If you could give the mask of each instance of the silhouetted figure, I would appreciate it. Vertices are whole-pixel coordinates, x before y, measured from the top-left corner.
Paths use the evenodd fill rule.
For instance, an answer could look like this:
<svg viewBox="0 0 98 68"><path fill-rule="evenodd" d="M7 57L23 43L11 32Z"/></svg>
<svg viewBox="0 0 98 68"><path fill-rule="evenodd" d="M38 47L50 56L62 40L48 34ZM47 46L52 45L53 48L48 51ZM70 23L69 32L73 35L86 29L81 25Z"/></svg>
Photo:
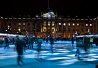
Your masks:
<svg viewBox="0 0 98 68"><path fill-rule="evenodd" d="M90 46L90 40L89 42L90 38L86 37L84 37L84 41L83 39L84 43L83 47L85 52L88 53L88 50Z"/></svg>
<svg viewBox="0 0 98 68"><path fill-rule="evenodd" d="M41 49L42 39L43 38L39 37L37 39L37 47L38 57L39 57Z"/></svg>
<svg viewBox="0 0 98 68"><path fill-rule="evenodd" d="M78 48L77 48L75 56L77 56L78 60L79 58L80 52Z"/></svg>
<svg viewBox="0 0 98 68"><path fill-rule="evenodd" d="M9 41L7 35L4 39L5 44L5 48L8 48L9 46Z"/></svg>
<svg viewBox="0 0 98 68"><path fill-rule="evenodd" d="M95 37L94 40L95 45L96 44L97 47L98 45L98 37Z"/></svg>
<svg viewBox="0 0 98 68"><path fill-rule="evenodd" d="M52 54L54 52L53 48L54 40L52 36L50 36L50 47Z"/></svg>
<svg viewBox="0 0 98 68"><path fill-rule="evenodd" d="M98 64L97 63L95 68L98 68Z"/></svg>
<svg viewBox="0 0 98 68"><path fill-rule="evenodd" d="M30 39L30 43L31 45L29 46L33 49L34 44L35 40L35 39L36 38L32 37Z"/></svg>
<svg viewBox="0 0 98 68"><path fill-rule="evenodd" d="M74 38L72 36L72 47L74 43Z"/></svg>
<svg viewBox="0 0 98 68"><path fill-rule="evenodd" d="M23 50L24 44L23 40L21 40L17 35L16 40L16 44L15 42L16 50L18 55L17 60L18 65L21 65L21 62L23 65Z"/></svg>
<svg viewBox="0 0 98 68"><path fill-rule="evenodd" d="M48 42L48 37L44 38L46 39L46 42Z"/></svg>
<svg viewBox="0 0 98 68"><path fill-rule="evenodd" d="M28 47L29 41L29 39L27 35L24 39L25 39L26 43L26 47Z"/></svg>
<svg viewBox="0 0 98 68"><path fill-rule="evenodd" d="M12 38L12 44L16 43L15 42L15 38Z"/></svg>

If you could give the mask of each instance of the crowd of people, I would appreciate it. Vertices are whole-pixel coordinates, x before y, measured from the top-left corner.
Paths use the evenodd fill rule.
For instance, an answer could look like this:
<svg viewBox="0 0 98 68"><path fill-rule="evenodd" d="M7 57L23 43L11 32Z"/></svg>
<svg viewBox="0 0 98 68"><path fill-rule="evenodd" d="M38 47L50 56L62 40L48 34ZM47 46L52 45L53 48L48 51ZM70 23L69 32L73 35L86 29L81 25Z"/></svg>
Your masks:
<svg viewBox="0 0 98 68"><path fill-rule="evenodd" d="M21 36L11 37L5 36L4 39L4 48L6 49L7 48L11 48L8 46L12 44L15 45L16 53L17 51L17 64L19 65L24 64L23 59L23 53L24 53L26 49L34 49L34 43L38 44L37 45L36 51L38 52L38 57L39 57L42 45L41 47L41 45L43 42L43 40L46 40L46 42L50 41L51 46L50 47L52 54L53 52L53 47L54 39L51 35L49 38L44 39L39 36L36 38L33 36Z"/></svg>
<svg viewBox="0 0 98 68"><path fill-rule="evenodd" d="M82 36L78 37L80 36L76 37L76 53L75 57L76 55L78 59L80 59L79 56L81 52L80 50L83 49L87 55L88 52L89 54L89 49L95 46L98 47L98 37L96 36L91 36L87 35L89 36L85 35L84 36L80 37ZM94 44L96 45L93 45Z"/></svg>
<svg viewBox="0 0 98 68"><path fill-rule="evenodd" d="M18 56L17 59L17 64L19 65L24 64L23 59L23 53L24 53L26 49L34 49L34 43L38 44L37 45L36 51L38 52L38 57L39 57L42 45L41 45L43 42L44 39L47 43L49 40L50 44L50 47L51 53L54 53L54 49L53 45L55 41L55 38L52 36L47 37L43 39L44 38L39 37L39 35L36 39L34 36L24 36L26 37L22 36L18 36L10 38L10 37L5 36L4 39L4 44L5 44L4 48L9 48L10 43L11 44L14 44L16 49L17 55ZM97 43L98 39L97 37L93 38L94 37L89 38L87 37L83 37L81 38L76 38L76 52L75 56L79 59L80 52L79 48L81 45L83 49L84 47L84 51L87 52L88 48L93 46L92 45L92 44L96 44L97 47L98 45L98 41ZM75 39L72 37L71 42L72 40L72 47L73 47ZM80 44L79 42L78 44L79 41L84 42Z"/></svg>

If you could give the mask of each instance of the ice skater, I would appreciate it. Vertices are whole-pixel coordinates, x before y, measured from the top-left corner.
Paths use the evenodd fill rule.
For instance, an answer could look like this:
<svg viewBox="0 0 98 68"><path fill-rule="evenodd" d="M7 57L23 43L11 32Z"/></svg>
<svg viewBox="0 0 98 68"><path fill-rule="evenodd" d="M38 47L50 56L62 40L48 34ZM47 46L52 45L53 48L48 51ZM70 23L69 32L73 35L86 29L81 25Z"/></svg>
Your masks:
<svg viewBox="0 0 98 68"><path fill-rule="evenodd" d="M16 40L15 44L18 57L17 55L17 64L19 65L24 64L23 59L23 54L24 42L17 36L16 35Z"/></svg>
<svg viewBox="0 0 98 68"><path fill-rule="evenodd" d="M80 53L79 48L77 48L75 56L79 59L80 57L79 58Z"/></svg>
<svg viewBox="0 0 98 68"><path fill-rule="evenodd" d="M50 36L50 47L52 54L54 52L53 45L54 44L54 40L52 36Z"/></svg>
<svg viewBox="0 0 98 68"><path fill-rule="evenodd" d="M39 59L40 55L41 47L42 41L43 41L41 37L38 37L37 40L37 50L38 54L37 56Z"/></svg>

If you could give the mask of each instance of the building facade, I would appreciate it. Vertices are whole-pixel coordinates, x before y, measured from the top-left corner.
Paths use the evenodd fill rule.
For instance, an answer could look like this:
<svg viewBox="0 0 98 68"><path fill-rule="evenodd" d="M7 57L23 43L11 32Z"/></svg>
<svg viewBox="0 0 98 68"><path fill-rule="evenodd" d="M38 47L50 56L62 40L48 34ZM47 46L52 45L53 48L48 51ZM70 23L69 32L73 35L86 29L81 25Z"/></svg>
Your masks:
<svg viewBox="0 0 98 68"><path fill-rule="evenodd" d="M85 33L90 32L94 32L92 33L98 32L98 18L90 19L79 19L67 18L63 18L59 17L53 13L47 13L43 14L41 16L37 16L34 18L28 18L30 17L26 18L5 18L1 17L0 20L0 32L3 33L1 32L8 33L20 33L26 35L32 34L36 36L36 37L39 36L44 37L42 38L47 37L50 35L54 36L56 38L58 37L69 38L73 37L75 34L76 33L84 34Z"/></svg>

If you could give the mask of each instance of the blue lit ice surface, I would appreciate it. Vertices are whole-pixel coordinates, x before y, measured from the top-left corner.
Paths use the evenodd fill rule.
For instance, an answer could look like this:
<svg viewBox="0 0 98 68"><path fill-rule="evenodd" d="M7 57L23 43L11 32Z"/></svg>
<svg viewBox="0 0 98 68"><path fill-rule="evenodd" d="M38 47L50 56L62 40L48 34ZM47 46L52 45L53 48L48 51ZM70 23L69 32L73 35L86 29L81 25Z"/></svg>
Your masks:
<svg viewBox="0 0 98 68"><path fill-rule="evenodd" d="M97 61L97 59L91 58L84 58L81 60L86 61Z"/></svg>
<svg viewBox="0 0 98 68"><path fill-rule="evenodd" d="M64 43L68 43L71 44L73 42L71 41L57 41L53 43L62 43L60 44ZM74 41L74 45L76 42L77 41Z"/></svg>
<svg viewBox="0 0 98 68"><path fill-rule="evenodd" d="M75 59L70 59L68 60L60 61L59 65L70 65L75 63L79 60Z"/></svg>
<svg viewBox="0 0 98 68"><path fill-rule="evenodd" d="M17 55L15 53L14 55L4 54L5 55L0 55L0 59L7 59L17 57Z"/></svg>
<svg viewBox="0 0 98 68"><path fill-rule="evenodd" d="M71 59L68 57L55 57L47 59L48 60L55 60L66 59Z"/></svg>
<svg viewBox="0 0 98 68"><path fill-rule="evenodd" d="M62 65L60 66L67 65L71 65L77 62L79 62L79 60L75 57L75 53L76 49L72 49L72 52L71 50L63 49L57 49L55 53L51 53L49 50L45 51L41 51L41 56L40 54L41 58L43 58L45 60L51 61L55 61L55 59L57 63L58 61L58 65ZM94 52L97 52L98 49L93 49L89 51L92 53L87 55L89 56L93 56L92 57L84 58L82 58L82 61L96 61L97 59L95 58L98 58L98 54ZM37 51L32 50L34 51L30 50L26 50L25 55L24 53L24 58L30 58L28 59L37 58L36 55L37 55ZM0 59L5 59L12 58L16 57L15 58L18 56L14 53L16 52L11 52L12 55L8 56L3 56L1 57L0 55ZM54 43L66 43L71 44L71 41L57 41ZM46 47L44 46L48 44L47 43L43 43L42 47ZM50 45L50 44L49 42L47 47L51 46ZM9 46L12 47L14 47L14 45ZM57 44L60 45L62 44Z"/></svg>

